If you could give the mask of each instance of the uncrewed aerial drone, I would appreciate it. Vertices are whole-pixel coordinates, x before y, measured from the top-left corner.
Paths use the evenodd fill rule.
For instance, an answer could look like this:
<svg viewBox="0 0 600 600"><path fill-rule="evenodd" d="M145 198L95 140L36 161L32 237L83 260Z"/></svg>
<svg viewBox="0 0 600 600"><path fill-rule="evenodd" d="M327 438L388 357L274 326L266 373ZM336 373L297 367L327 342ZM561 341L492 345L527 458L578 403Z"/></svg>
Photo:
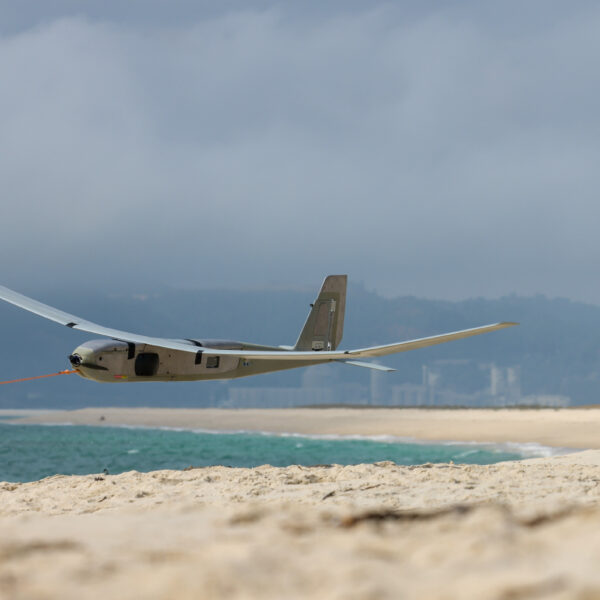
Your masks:
<svg viewBox="0 0 600 600"><path fill-rule="evenodd" d="M64 312L0 286L0 299L70 328L99 335L109 339L92 340L79 345L68 358L73 368L56 374L76 373L85 378L99 382L184 381L230 379L331 362L340 363L384 371L395 369L362 360L422 348L469 337L517 325L513 322L502 322L424 338L358 349L338 350L343 331L347 280L347 275L330 275L325 279L295 346L270 346L227 340L197 339L169 339L145 336L105 327Z"/></svg>

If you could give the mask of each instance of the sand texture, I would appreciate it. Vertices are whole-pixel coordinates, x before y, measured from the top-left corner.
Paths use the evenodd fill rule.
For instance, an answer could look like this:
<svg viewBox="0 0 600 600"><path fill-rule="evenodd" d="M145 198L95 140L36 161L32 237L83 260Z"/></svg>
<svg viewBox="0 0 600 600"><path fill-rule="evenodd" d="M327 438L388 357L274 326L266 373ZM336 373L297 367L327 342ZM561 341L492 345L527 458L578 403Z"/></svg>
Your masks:
<svg viewBox="0 0 600 600"><path fill-rule="evenodd" d="M600 409L467 409L462 410L346 408L314 409L178 409L159 408L90 408L74 411L55 411L26 417L22 422L37 423L63 423L101 425L143 425L153 427L164 426L207 430L289 432L302 434L387 435L431 441L459 441L537 443L546 446L585 449L600 449Z"/></svg>
<svg viewBox="0 0 600 600"><path fill-rule="evenodd" d="M370 465L239 469L219 467L113 475L56 476L32 483L0 483L0 597L15 599L147 598L152 599L224 598L447 599L600 598L600 450L487 466L446 465L398 466L387 462Z"/></svg>

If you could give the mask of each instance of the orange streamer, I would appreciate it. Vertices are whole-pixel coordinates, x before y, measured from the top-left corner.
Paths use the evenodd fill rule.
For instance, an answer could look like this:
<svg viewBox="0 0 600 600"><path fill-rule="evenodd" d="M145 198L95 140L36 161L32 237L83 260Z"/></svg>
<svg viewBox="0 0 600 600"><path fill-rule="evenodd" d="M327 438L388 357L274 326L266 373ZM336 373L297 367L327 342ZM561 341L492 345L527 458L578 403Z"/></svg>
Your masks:
<svg viewBox="0 0 600 600"><path fill-rule="evenodd" d="M61 375L71 374L76 373L76 370L65 370L55 373L24 378L0 382L0 385L5 384L15 383L50 377Z"/></svg>

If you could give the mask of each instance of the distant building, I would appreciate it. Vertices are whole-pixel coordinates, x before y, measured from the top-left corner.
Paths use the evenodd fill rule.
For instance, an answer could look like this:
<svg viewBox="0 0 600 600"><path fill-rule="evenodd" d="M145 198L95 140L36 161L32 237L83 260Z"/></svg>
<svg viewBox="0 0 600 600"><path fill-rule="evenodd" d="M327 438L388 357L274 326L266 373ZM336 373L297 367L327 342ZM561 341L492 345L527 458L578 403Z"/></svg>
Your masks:
<svg viewBox="0 0 600 600"><path fill-rule="evenodd" d="M494 364L489 365L490 377L490 395L496 398L503 397L507 404L518 403L521 397L520 374L520 367L499 367Z"/></svg>
<svg viewBox="0 0 600 600"><path fill-rule="evenodd" d="M494 407L527 406L561 407L570 405L570 397L558 395L534 395L522 396L520 366L507 367L470 360L436 360L422 367L422 384L409 383L395 384L393 376L380 371L372 370L369 375L369 385L352 382L346 383L341 380L340 371L335 366L326 364L312 367L303 373L301 387L240 387L229 384L224 397L219 401L218 406L236 408L258 408L330 405L340 404L351 405L402 406L463 406L467 407L488 406Z"/></svg>
<svg viewBox="0 0 600 600"><path fill-rule="evenodd" d="M370 375L370 399L369 404L378 405L386 404L389 397L389 374L381 371L371 370Z"/></svg>
<svg viewBox="0 0 600 600"><path fill-rule="evenodd" d="M550 395L538 395L522 396L520 366L501 367L493 363L482 363L472 360L440 360L422 366L422 384L403 384L391 386L386 395L383 394L379 383L375 384L372 377L372 403L377 404L401 406L490 406L496 407L517 406L553 406L560 407L570 405L570 398L566 396Z"/></svg>
<svg viewBox="0 0 600 600"><path fill-rule="evenodd" d="M390 392L390 405L403 406L423 406L428 404L428 397L425 385L407 384L398 385L392 386Z"/></svg>
<svg viewBox="0 0 600 600"><path fill-rule="evenodd" d="M230 386L228 398L220 405L225 408L283 408L305 405L334 404L334 389L325 387L315 388L273 387L238 387Z"/></svg>

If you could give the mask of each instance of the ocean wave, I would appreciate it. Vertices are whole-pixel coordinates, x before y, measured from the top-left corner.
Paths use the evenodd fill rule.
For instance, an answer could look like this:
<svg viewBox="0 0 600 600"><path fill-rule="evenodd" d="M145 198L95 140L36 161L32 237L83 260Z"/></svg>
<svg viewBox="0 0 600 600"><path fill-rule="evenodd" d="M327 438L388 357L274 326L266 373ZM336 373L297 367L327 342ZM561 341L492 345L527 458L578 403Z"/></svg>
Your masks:
<svg viewBox="0 0 600 600"><path fill-rule="evenodd" d="M580 449L547 446L534 442L516 442L510 441L502 442L442 440L425 440L411 437L386 434L365 435L361 434L314 434L291 432L279 432L264 430L232 429L219 430L204 428L192 428L169 426L157 426L122 424L109 424L104 422L102 427L108 427L131 430L152 430L176 432L183 432L206 435L238 435L283 438L293 438L320 441L362 441L385 444L402 444L428 446L468 447L472 450L457 454L456 458L463 458L471 455L478 450L498 454L511 454L520 456L524 459L533 458L543 458L563 455L579 451ZM64 426L96 427L97 425L83 425L70 422L44 423L47 427ZM9 421L3 424L9 425L18 424Z"/></svg>
<svg viewBox="0 0 600 600"><path fill-rule="evenodd" d="M363 441L388 444L404 444L428 446L459 446L474 447L472 452L463 453L456 456L468 456L477 450L481 450L501 454L516 454L524 458L544 458L563 455L580 451L580 449L547 446L534 442L499 442L477 441L437 440L426 440L404 436L397 436L386 434L365 435L361 434L313 434L290 432L276 432L264 430L250 430L244 429L220 430L200 428L190 428L166 426L121 425L110 425L116 427L132 429L160 430L178 432L189 432L198 434L217 435L252 435L282 438L293 438L322 441Z"/></svg>

